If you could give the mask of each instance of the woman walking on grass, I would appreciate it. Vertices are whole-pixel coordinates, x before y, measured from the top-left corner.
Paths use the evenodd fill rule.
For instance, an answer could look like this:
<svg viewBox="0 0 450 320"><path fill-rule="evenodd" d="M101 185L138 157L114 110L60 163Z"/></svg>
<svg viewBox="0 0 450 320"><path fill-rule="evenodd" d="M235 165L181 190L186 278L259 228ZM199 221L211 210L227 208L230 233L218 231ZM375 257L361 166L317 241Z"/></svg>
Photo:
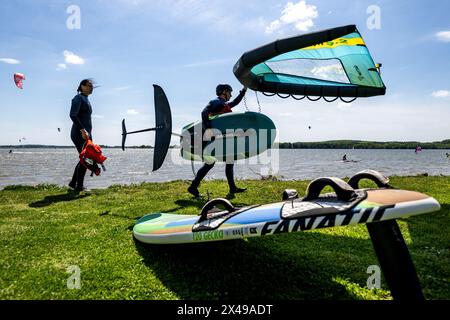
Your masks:
<svg viewBox="0 0 450 320"><path fill-rule="evenodd" d="M92 140L92 118L91 120L92 109L91 105L87 97L93 93L93 83L91 79L85 79L81 81L77 90L78 94L72 99L70 114L70 118L72 119L73 123L71 131L71 138L78 152L81 153L85 141L89 139ZM85 190L84 185L84 179L87 169L79 161L75 168L72 179L69 184L69 186L78 192Z"/></svg>

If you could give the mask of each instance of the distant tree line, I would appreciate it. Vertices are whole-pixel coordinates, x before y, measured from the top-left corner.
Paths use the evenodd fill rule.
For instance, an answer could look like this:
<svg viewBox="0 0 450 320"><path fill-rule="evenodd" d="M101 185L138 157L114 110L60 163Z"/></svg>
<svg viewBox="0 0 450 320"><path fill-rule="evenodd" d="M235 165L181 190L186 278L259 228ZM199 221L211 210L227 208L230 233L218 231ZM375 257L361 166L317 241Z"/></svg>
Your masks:
<svg viewBox="0 0 450 320"><path fill-rule="evenodd" d="M274 144L274 148L285 149L415 149L418 145L423 149L450 149L450 139L449 139L438 142L420 142L416 141L400 142L379 142L371 141L349 140L337 140L317 142L282 142ZM0 145L0 148L6 149L27 148L74 148L74 146L37 145ZM148 145L143 145L139 146L127 146L126 149L151 149L155 147ZM99 145L103 148L122 148L119 146ZM179 145L171 145L170 148L179 148Z"/></svg>
<svg viewBox="0 0 450 320"><path fill-rule="evenodd" d="M68 146L46 145L33 145L30 144L26 145L0 145L0 149L16 149L25 148L32 149L36 148L59 149L65 149L74 148L74 146ZM148 145L143 145L139 146L126 146L127 149L152 149L155 147ZM116 146L100 145L101 148L121 148L121 146ZM174 145L172 145L168 148L176 148L180 146Z"/></svg>
<svg viewBox="0 0 450 320"><path fill-rule="evenodd" d="M283 149L414 149L419 146L423 149L450 149L450 139L449 139L438 142L420 142L416 141L400 142L380 142L370 141L348 140L338 140L318 142L283 142L279 143L274 146Z"/></svg>

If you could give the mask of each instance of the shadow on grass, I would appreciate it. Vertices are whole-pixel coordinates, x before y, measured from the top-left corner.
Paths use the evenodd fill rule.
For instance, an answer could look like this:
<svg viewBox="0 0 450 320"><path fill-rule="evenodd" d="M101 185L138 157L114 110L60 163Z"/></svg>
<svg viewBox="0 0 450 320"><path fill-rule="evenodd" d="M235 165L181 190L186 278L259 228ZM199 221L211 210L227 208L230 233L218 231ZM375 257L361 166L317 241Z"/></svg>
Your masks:
<svg viewBox="0 0 450 320"><path fill-rule="evenodd" d="M422 215L409 219L402 220L407 223L407 226L411 240L411 244L407 244L426 299L448 300L450 297L450 288L448 280L450 277L450 270L448 267L450 260L450 250L449 246L450 240L450 226L449 222L450 210L450 204L441 204L441 210L437 212Z"/></svg>
<svg viewBox="0 0 450 320"><path fill-rule="evenodd" d="M195 207L199 209L201 209L206 203L207 202L206 199L199 200L193 199L180 199L173 202L182 208L191 207Z"/></svg>
<svg viewBox="0 0 450 320"><path fill-rule="evenodd" d="M176 211L188 207L194 207L198 209L198 213L200 213L200 211L204 206L207 202L206 199L202 201L200 200L177 200L173 202L181 207L173 209L170 211L164 210L165 213ZM233 201L232 204L236 207L242 207L247 206L250 204L239 202ZM211 198L210 200L217 199L215 198Z"/></svg>
<svg viewBox="0 0 450 320"><path fill-rule="evenodd" d="M429 239L429 237L433 237L438 242L434 243L429 243L430 246L434 245L438 245L439 242L446 241L450 232L450 226L448 217L450 216L450 204L441 204L441 208L439 211L416 216L414 220L408 219L403 219L407 224L412 244L412 245L424 243L423 242L424 239ZM439 226L440 231L439 234L435 234L427 229L429 228ZM445 242L440 244L444 246L444 247L448 247L448 243ZM425 238L423 233L427 233Z"/></svg>
<svg viewBox="0 0 450 320"><path fill-rule="evenodd" d="M90 196L90 194L81 194L71 191L67 192L69 193L61 194L57 195L47 196L42 200L34 202L29 204L29 207L35 208L39 208L44 207L60 202L67 202L75 200L77 200Z"/></svg>
<svg viewBox="0 0 450 320"><path fill-rule="evenodd" d="M127 220L131 220L136 221L142 217L143 216L132 217L126 216L128 215L119 214L112 212L108 211L103 212L99 214L100 217L107 216L111 217L124 219Z"/></svg>
<svg viewBox="0 0 450 320"><path fill-rule="evenodd" d="M355 296L340 284L333 280L333 277L340 277L356 283L365 283L367 267L376 261L371 242L367 240L306 232L304 233L262 237L246 240L232 240L199 244L169 245L148 245L135 240L136 249L144 259L144 263L156 274L160 281L181 299L316 299L355 299ZM356 265L346 259L360 259ZM337 254L341 259L336 259Z"/></svg>

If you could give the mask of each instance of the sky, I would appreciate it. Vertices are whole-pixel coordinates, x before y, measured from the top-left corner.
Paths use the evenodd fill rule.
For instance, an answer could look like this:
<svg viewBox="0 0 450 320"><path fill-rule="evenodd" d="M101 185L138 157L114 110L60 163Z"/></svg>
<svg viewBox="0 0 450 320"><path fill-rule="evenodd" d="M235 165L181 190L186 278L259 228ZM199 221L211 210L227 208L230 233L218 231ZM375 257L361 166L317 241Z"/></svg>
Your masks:
<svg viewBox="0 0 450 320"><path fill-rule="evenodd" d="M262 112L272 118L278 130L278 142L317 141L349 139L377 141L439 141L450 138L450 34L450 1L372 0L241 1L227 0L91 0L87 1L39 0L0 0L0 145L21 144L73 145L70 139L71 120L69 114L71 102L81 79L93 78L98 86L89 98L93 108L93 142L104 145L121 145L121 121L125 118L129 131L154 127L153 83L164 88L172 109L173 131L177 133L187 124L200 119L200 112L214 96L217 83L229 83L237 94L242 86L232 72L233 66L244 52L278 39L349 24L356 24L374 60L382 64L382 77L387 89L385 96L358 99L351 104L303 101L258 95ZM249 89L244 102L234 108L234 112L255 111L259 109L255 93ZM153 132L128 136L127 145L153 144ZM24 73L23 90L15 87L13 73Z"/></svg>

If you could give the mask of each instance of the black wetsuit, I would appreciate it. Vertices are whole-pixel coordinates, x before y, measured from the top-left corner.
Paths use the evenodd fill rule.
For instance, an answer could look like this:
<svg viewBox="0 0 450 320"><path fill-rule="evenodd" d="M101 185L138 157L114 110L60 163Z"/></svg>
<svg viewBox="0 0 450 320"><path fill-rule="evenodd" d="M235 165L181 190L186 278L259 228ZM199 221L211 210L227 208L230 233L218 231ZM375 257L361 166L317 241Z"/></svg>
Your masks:
<svg viewBox="0 0 450 320"><path fill-rule="evenodd" d="M233 101L228 103L223 99L219 97L215 99L210 101L207 106L203 109L201 115L203 128L206 129L211 127L211 121L209 120L209 116L231 112L231 109L240 103L243 98L245 94L245 91L241 90L239 94Z"/></svg>
<svg viewBox="0 0 450 320"><path fill-rule="evenodd" d="M73 123L71 131L71 138L76 147L77 151L81 153L85 141L83 138L80 130L85 129L89 134L91 141L92 139L92 119L91 121L92 108L87 96L81 94L77 94L72 100L71 108L70 113L70 118L72 119ZM79 188L83 188L84 179L86 171L86 168L79 162L75 168L73 176L70 185Z"/></svg>
<svg viewBox="0 0 450 320"><path fill-rule="evenodd" d="M201 113L203 130L205 130L211 127L211 121L209 120L209 116L214 115L231 112L231 108L232 108L239 104L245 95L245 91L241 90L239 94L232 102L228 103L223 99L219 97L213 100L211 100ZM193 187L198 188L201 181L214 166L215 162L211 164L205 163L198 171L191 185ZM237 188L234 181L234 163L226 163L226 167L225 171L230 190L234 190Z"/></svg>

